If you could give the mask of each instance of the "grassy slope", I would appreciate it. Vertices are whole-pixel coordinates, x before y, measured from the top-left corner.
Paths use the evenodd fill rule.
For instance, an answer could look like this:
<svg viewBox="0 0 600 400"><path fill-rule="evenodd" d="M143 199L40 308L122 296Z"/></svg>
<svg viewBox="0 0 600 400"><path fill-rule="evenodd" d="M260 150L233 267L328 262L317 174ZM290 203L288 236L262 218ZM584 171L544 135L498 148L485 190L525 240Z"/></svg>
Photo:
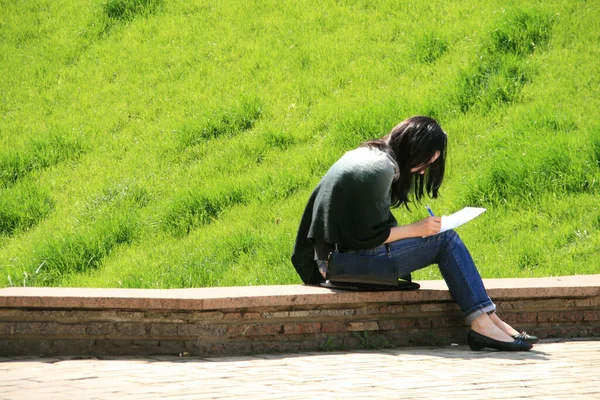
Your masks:
<svg viewBox="0 0 600 400"><path fill-rule="evenodd" d="M392 5L387 1L236 4L225 6L202 2L142 0L129 1L125 14L111 11L120 1L98 2L39 1L34 5L0 1L0 223L0 285L168 287L286 283L299 282L289 261L297 224L310 191L333 160L363 140L383 134L404 117L414 114L436 115L450 136L450 169L442 199L429 202L437 213L449 213L468 204L489 207L488 212L459 231L470 247L484 277L541 276L600 272L600 210L597 203L600 153L600 126L594 118L600 108L598 50L600 7L592 3L567 1L493 4L433 2L425 5ZM422 206L411 212L396 210L399 221L409 222L427 215ZM440 277L435 267L416 273L418 279Z"/></svg>

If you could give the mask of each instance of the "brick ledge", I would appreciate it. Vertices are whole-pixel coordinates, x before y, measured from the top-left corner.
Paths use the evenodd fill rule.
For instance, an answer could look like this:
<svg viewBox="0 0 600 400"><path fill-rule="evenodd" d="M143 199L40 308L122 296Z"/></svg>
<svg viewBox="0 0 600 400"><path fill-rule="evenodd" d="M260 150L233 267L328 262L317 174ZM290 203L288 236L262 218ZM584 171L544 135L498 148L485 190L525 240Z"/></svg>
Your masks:
<svg viewBox="0 0 600 400"><path fill-rule="evenodd" d="M397 302L401 303L448 301L451 297L444 281L439 280L431 281L419 281L421 289L417 291L401 292L356 292L340 291L305 285L288 285L203 288L187 289L123 289L18 287L0 289L0 308L42 308L99 309L103 308L129 310L137 309L154 310L225 310L230 309L313 305ZM555 298L574 298L600 295L600 274L541 278L484 279L490 298L497 300Z"/></svg>
<svg viewBox="0 0 600 400"><path fill-rule="evenodd" d="M422 281L422 290L407 292L347 292L299 285L158 290L128 289L42 288L0 288L0 356L31 355L110 355L187 354L202 356L235 355L258 353L389 347L396 346L464 343L467 329L462 313L452 299L443 281ZM496 279L484 280L490 296L498 306L503 319L517 328L526 330L542 338L600 337L600 275L579 276L526 279Z"/></svg>

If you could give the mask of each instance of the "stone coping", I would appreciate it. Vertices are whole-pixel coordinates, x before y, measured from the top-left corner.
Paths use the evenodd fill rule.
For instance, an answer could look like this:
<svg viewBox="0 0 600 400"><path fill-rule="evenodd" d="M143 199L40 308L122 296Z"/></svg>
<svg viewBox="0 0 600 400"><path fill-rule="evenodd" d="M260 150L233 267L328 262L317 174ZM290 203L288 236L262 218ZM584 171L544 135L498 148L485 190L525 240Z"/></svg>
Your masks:
<svg viewBox="0 0 600 400"><path fill-rule="evenodd" d="M372 292L354 292L334 290L306 285L287 285L203 288L185 289L110 289L88 288L58 288L36 287L28 288L14 287L0 289L0 308L28 308L115 309L132 310L136 309L155 310L221 310L247 308L314 305L395 302L402 303L448 301L451 297L444 281L432 281L424 280L419 282L422 288L416 291ZM533 298L574 298L600 295L600 275L589 275L537 278L484 279L489 296L495 300L503 300Z"/></svg>

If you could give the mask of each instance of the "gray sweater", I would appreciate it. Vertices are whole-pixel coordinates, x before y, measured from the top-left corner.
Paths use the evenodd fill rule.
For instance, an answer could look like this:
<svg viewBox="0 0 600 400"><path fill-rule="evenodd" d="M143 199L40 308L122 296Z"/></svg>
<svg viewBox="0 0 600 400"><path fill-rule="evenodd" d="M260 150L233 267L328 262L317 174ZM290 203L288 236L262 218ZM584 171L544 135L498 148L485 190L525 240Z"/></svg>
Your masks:
<svg viewBox="0 0 600 400"><path fill-rule="evenodd" d="M310 197L301 220L291 261L305 284L318 284L322 279L314 261L315 247L321 259L326 259L326 254L321 254L336 243L341 251L365 249L376 247L384 243L389 236L391 227L398 225L390 210L391 204L391 186L394 180L398 178L398 166L394 159L387 153L380 150L361 147L346 153L329 169Z"/></svg>

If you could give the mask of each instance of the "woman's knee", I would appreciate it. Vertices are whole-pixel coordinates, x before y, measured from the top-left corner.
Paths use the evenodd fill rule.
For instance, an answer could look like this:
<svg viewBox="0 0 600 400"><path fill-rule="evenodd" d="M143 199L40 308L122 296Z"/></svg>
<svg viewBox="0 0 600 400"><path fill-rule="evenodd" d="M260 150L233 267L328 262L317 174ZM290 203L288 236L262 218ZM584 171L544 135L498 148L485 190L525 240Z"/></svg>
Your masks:
<svg viewBox="0 0 600 400"><path fill-rule="evenodd" d="M443 238L447 245L453 246L458 245L464 245L461 238L460 237L454 230L450 229L442 233L444 236Z"/></svg>
<svg viewBox="0 0 600 400"><path fill-rule="evenodd" d="M458 234L455 230L451 229L444 232L443 231L443 235L445 235L445 240L450 241L452 241L461 240Z"/></svg>

